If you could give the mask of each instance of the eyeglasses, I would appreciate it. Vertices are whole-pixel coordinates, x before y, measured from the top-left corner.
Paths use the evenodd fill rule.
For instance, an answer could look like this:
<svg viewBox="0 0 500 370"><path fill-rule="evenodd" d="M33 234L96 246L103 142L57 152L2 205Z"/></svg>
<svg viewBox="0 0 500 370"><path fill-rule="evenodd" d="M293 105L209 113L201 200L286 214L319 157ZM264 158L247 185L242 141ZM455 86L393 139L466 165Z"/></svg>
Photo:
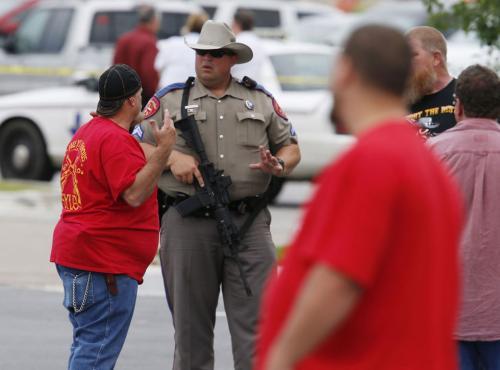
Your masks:
<svg viewBox="0 0 500 370"><path fill-rule="evenodd" d="M225 55L231 56L235 54L231 51L223 49L209 50L204 50L196 49L196 54L200 56L204 56L207 54L215 58L221 58Z"/></svg>

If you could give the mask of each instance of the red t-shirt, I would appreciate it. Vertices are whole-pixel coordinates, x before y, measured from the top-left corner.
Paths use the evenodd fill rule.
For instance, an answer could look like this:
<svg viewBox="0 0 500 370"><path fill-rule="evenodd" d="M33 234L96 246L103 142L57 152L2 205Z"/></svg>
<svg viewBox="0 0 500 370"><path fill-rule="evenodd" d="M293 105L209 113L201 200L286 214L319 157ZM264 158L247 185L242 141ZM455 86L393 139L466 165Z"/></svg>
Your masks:
<svg viewBox="0 0 500 370"><path fill-rule="evenodd" d="M109 119L98 117L93 119L79 129L67 147L61 173L62 204L63 208L60 220L54 230L52 250L50 260L63 266L85 270L106 273L125 274L141 282L146 269L153 259L157 250L159 226L156 191L141 206L134 208L124 201L121 196L124 191L132 185L137 174L146 164L145 156L139 144L127 131Z"/></svg>
<svg viewBox="0 0 500 370"><path fill-rule="evenodd" d="M312 268L318 264L326 265L352 279L364 289L360 300L348 318L311 353L299 363L296 369L311 370L331 369L344 370L456 370L455 345L452 338L457 306L458 272L457 250L461 225L461 211L458 192L437 160L416 136L415 130L402 122L387 122L360 137L356 146L323 172L315 198L310 204L301 229L285 258L280 276L271 281L266 291L261 314L260 332L257 349L258 359L256 369L261 369L269 348L285 323L303 282Z"/></svg>

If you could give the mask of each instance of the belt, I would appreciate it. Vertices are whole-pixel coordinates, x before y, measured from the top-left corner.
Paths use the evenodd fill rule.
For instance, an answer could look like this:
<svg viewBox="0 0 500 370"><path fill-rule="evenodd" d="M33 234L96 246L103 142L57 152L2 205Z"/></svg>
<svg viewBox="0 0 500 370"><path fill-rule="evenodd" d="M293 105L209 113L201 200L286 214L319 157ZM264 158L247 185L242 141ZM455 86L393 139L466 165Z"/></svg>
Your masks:
<svg viewBox="0 0 500 370"><path fill-rule="evenodd" d="M229 210L233 211L241 215L250 213L254 210L257 203L261 198L261 196L252 196L230 202L228 205ZM185 200L189 196L180 195L176 197L168 196L167 195L166 200L168 207L176 205ZM189 217L195 217L212 218L212 211L208 209L200 209L192 213Z"/></svg>

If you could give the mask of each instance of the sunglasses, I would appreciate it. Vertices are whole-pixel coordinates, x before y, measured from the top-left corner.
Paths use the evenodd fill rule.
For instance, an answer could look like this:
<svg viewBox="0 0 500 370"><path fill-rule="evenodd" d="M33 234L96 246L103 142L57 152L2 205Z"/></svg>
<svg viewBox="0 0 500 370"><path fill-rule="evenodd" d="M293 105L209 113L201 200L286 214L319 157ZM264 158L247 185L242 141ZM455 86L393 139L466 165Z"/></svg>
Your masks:
<svg viewBox="0 0 500 370"><path fill-rule="evenodd" d="M196 52L196 54L200 56L204 56L207 54L215 58L221 58L225 55L231 56L236 54L231 51L223 49L211 50L201 50L197 49Z"/></svg>

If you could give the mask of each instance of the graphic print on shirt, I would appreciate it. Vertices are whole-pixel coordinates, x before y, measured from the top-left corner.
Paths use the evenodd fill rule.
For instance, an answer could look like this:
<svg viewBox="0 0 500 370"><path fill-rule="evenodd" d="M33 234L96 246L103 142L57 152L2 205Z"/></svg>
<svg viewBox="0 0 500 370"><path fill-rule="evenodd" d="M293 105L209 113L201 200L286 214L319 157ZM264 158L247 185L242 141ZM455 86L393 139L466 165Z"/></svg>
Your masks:
<svg viewBox="0 0 500 370"><path fill-rule="evenodd" d="M406 117L411 119L418 123L422 128L435 129L439 126L441 122L434 120L435 116L446 114L450 114L453 115L454 111L454 105L447 105L441 106L428 108L411 114Z"/></svg>
<svg viewBox="0 0 500 370"><path fill-rule="evenodd" d="M60 178L62 193L62 206L65 211L77 211L81 209L82 205L80 193L78 186L78 176L84 175L83 165L87 158L85 143L81 140L75 140L70 143L67 148L61 172L61 180Z"/></svg>

